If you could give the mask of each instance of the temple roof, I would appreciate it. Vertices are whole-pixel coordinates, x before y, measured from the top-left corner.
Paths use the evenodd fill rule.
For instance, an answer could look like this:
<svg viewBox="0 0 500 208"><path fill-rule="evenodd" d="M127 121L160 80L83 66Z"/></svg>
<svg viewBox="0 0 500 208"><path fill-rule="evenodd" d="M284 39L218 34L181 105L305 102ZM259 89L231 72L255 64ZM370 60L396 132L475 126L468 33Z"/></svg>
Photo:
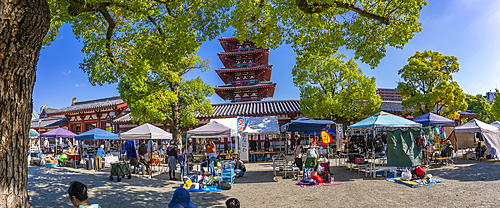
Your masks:
<svg viewBox="0 0 500 208"><path fill-rule="evenodd" d="M232 73L239 72L256 71L263 71L263 73L257 77L255 77L256 79L261 78L257 81L271 81L271 79L272 65L262 65L258 66L245 68L224 68L216 70L215 71L225 84L230 84L234 81L238 81L239 80L234 80L235 79ZM254 73L259 74L259 72Z"/></svg>
<svg viewBox="0 0 500 208"><path fill-rule="evenodd" d="M257 49L253 50L247 51L229 52L224 52L216 54L220 57L221 56L232 56L241 55L254 54L264 52L269 52L269 49Z"/></svg>
<svg viewBox="0 0 500 208"><path fill-rule="evenodd" d="M266 64L268 65L261 65L249 67L241 68L220 68L216 70L215 69L216 73L225 72L235 72L252 71L264 69L271 68L271 70L273 65Z"/></svg>
<svg viewBox="0 0 500 208"><path fill-rule="evenodd" d="M100 99L92 100L87 101L75 102L75 104L64 108L58 109L49 109L51 108L44 109L45 111L49 116L63 114L72 112L76 112L92 110L107 107L117 106L122 104L126 105L126 103L119 97L121 96L114 96L112 97L104 98Z"/></svg>
<svg viewBox="0 0 500 208"><path fill-rule="evenodd" d="M37 119L33 119L31 122L30 128L37 129L35 128L53 127L65 124L66 122L67 124L67 119L63 116L53 116L53 117Z"/></svg>

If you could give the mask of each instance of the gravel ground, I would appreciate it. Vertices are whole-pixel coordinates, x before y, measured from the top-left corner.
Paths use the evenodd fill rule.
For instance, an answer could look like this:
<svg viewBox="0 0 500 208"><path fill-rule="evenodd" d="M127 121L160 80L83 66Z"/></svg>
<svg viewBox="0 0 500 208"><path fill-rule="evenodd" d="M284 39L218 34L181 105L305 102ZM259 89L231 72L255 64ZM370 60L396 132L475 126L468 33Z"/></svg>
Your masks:
<svg viewBox="0 0 500 208"><path fill-rule="evenodd" d="M386 181L382 176L375 179L366 178L355 171L351 172L346 167L332 167L331 171L335 178L344 184L331 186L300 188L293 179L283 179L279 177L273 177L272 164L266 163L246 164L248 171L243 178L236 178L233 189L228 191L205 193L191 193L192 202L199 207L223 207L226 200L233 197L240 200L242 207L500 207L500 163L485 161L480 162L474 161L458 160L457 164L429 170L428 172L436 178L443 179L443 183L417 188L413 188ZM30 204L34 207L71 207L68 197L67 190L69 182L77 180L89 186L89 203L96 203L103 207L166 207L172 196L175 188L180 186L182 182L166 180L168 176L164 174L149 179L134 175L132 179L124 179L120 182L109 181L109 168L102 171L89 171L82 168L59 168L51 169L43 167L29 167L29 193L31 197Z"/></svg>

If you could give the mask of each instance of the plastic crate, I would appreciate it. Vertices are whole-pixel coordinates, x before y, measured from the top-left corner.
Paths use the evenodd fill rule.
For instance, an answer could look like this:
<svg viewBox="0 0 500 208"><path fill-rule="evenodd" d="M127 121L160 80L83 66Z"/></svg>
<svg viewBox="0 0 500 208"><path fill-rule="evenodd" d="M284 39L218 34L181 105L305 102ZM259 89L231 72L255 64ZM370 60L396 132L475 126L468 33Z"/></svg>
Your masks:
<svg viewBox="0 0 500 208"><path fill-rule="evenodd" d="M46 163L46 167L49 168L56 168L57 166L57 164L55 163Z"/></svg>
<svg viewBox="0 0 500 208"><path fill-rule="evenodd" d="M229 170L234 169L234 162L230 161L222 161L221 164L222 169L225 170Z"/></svg>
<svg viewBox="0 0 500 208"><path fill-rule="evenodd" d="M234 170L229 170L231 171L223 171L222 173L222 177L233 177L234 173Z"/></svg>

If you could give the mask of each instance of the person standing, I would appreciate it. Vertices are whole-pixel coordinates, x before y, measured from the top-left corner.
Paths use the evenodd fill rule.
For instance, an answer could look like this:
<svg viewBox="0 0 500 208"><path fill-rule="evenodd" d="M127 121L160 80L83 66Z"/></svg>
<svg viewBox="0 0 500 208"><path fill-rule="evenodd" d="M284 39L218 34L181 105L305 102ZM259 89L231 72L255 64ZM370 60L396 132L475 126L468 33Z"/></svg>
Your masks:
<svg viewBox="0 0 500 208"><path fill-rule="evenodd" d="M307 158L305 162L305 167L308 168L313 167L316 172L317 168L317 154L316 147L315 145L311 145L311 146L307 151ZM310 164L312 163L313 165Z"/></svg>
<svg viewBox="0 0 500 208"><path fill-rule="evenodd" d="M178 157L177 148L177 147L174 140L172 140L171 139L170 144L167 150L167 161L169 168L169 172L170 180L177 180L175 177L175 172L177 164L176 161Z"/></svg>
<svg viewBox="0 0 500 208"><path fill-rule="evenodd" d="M103 150L104 146L105 145L100 145L100 146L97 151L96 156L96 169L99 170L103 167L102 166L103 159L105 155L104 148Z"/></svg>
<svg viewBox="0 0 500 208"><path fill-rule="evenodd" d="M292 152L291 139L291 135L289 132L286 137L285 146L286 155L290 154Z"/></svg>
<svg viewBox="0 0 500 208"><path fill-rule="evenodd" d="M149 154L148 153L148 149L145 141L144 141L140 144L138 152L139 153L140 163L142 167L142 175L148 175L148 178L151 178L150 174L150 170L148 158Z"/></svg>
<svg viewBox="0 0 500 208"><path fill-rule="evenodd" d="M49 139L47 138L46 137L43 144L45 145L43 145L45 149L45 153L48 153L49 151Z"/></svg>
<svg viewBox="0 0 500 208"><path fill-rule="evenodd" d="M302 171L303 167L302 158L302 145L300 143L300 137L299 139L297 135L295 138L295 143L294 152L295 162L300 171Z"/></svg>
<svg viewBox="0 0 500 208"><path fill-rule="evenodd" d="M189 169L190 171L189 165L189 161L192 161L194 159L193 150L193 143L191 138L188 138L188 140L186 146L186 159L187 173L189 176Z"/></svg>
<svg viewBox="0 0 500 208"><path fill-rule="evenodd" d="M182 149L181 154L178 155L178 161L180 166L181 178L179 179L183 180L185 175L186 177L187 175L187 166L186 168L187 162L187 158L185 153L185 149ZM175 178L175 175L174 176Z"/></svg>
<svg viewBox="0 0 500 208"><path fill-rule="evenodd" d="M252 137L249 143L250 148L250 152L256 152L257 150L257 144L254 138ZM251 156L251 160L254 161L255 161L255 156L257 155L253 154Z"/></svg>
<svg viewBox="0 0 500 208"><path fill-rule="evenodd" d="M215 170L214 163L217 156L216 151L215 145L211 139L207 139L206 150L207 157L209 160L209 166L211 175L213 176L217 175L214 173L216 172Z"/></svg>

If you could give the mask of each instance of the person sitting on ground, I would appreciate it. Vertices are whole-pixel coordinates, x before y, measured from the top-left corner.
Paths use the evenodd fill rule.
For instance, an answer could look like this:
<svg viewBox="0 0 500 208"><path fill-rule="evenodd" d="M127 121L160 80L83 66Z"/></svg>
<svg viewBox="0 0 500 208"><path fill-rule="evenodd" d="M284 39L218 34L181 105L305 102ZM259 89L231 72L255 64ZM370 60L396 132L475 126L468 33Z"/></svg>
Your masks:
<svg viewBox="0 0 500 208"><path fill-rule="evenodd" d="M175 172L177 163L176 161L178 157L177 148L177 147L174 140L170 140L170 144L167 150L167 161L169 169L170 180L177 180L175 177Z"/></svg>
<svg viewBox="0 0 500 208"><path fill-rule="evenodd" d="M97 151L96 156L96 169L99 170L103 167L102 166L103 159L105 155L104 149L104 145L100 145L100 146Z"/></svg>
<svg viewBox="0 0 500 208"><path fill-rule="evenodd" d="M183 180L184 176L187 176L187 161L185 152L185 148L184 150L183 148L181 154L178 155L178 160L180 167L181 176L181 180ZM174 179L175 177L175 172L174 174Z"/></svg>
<svg viewBox="0 0 500 208"><path fill-rule="evenodd" d="M99 208L101 207L97 204L88 205L87 201L88 197L88 193L87 191L88 189L86 185L80 182L76 181L72 182L71 183L69 189L68 187L68 192L70 199L71 203L77 208Z"/></svg>
<svg viewBox="0 0 500 208"><path fill-rule="evenodd" d="M226 208L240 208L240 203L238 199L234 198L231 198L227 200L226 203Z"/></svg>
<svg viewBox="0 0 500 208"><path fill-rule="evenodd" d="M237 176L242 177L243 177L244 173L246 172L246 168L242 161L241 160L237 160L235 163L234 172Z"/></svg>
<svg viewBox="0 0 500 208"><path fill-rule="evenodd" d="M185 189L182 187L180 187L175 190L171 200L169 204L168 205L169 208L196 208L196 207L192 201L191 201L189 192Z"/></svg>

